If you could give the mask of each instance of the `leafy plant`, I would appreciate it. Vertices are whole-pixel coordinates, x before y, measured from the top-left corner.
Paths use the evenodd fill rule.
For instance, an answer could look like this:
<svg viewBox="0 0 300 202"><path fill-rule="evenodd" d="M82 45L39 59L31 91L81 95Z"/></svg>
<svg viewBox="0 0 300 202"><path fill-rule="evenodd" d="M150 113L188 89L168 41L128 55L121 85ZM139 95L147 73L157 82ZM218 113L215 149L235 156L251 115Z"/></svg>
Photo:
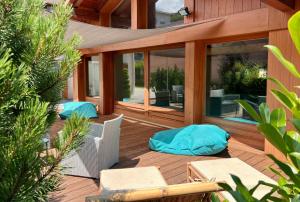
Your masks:
<svg viewBox="0 0 300 202"><path fill-rule="evenodd" d="M128 72L128 67L126 66L127 67L123 67L122 72L122 87L123 85L122 94L122 98L130 98L130 84Z"/></svg>
<svg viewBox="0 0 300 202"><path fill-rule="evenodd" d="M144 61L142 60L136 60L135 63L135 86L140 87L144 87Z"/></svg>
<svg viewBox="0 0 300 202"><path fill-rule="evenodd" d="M154 86L158 91L167 90L172 91L172 85L183 85L184 83L184 71L178 68L176 64L175 64L173 68L165 67L167 68L157 68L157 70L156 71L151 73L151 78L150 85L153 89Z"/></svg>
<svg viewBox="0 0 300 202"><path fill-rule="evenodd" d="M45 149L42 139L47 133L50 127L56 119L56 106L62 97L63 89L69 76L80 59L80 55L76 48L79 42L79 38L75 36L65 41L66 28L73 9L65 1L54 7L53 13L47 13L44 9L44 0L1 0L0 5L0 166L0 201L47 201L49 192L57 190L60 184L60 171L59 162L70 150L78 147L82 142L88 127L87 120L74 115L65 123L62 141L58 141L54 136L54 149L49 151Z"/></svg>
<svg viewBox="0 0 300 202"><path fill-rule="evenodd" d="M265 95L266 89L266 78L260 76L260 70L267 68L259 64L250 62L244 55L240 54L232 54L230 55L226 55L223 59L220 68L219 73L222 80L222 86L227 94L231 93L242 94L250 94L256 96L261 95Z"/></svg>
<svg viewBox="0 0 300 202"><path fill-rule="evenodd" d="M270 168L279 178L277 186L262 181L251 190L247 189L237 176L232 176L235 183L237 185L235 190L226 184L221 184L219 185L228 191L238 201L300 201L300 99L296 93L287 89L280 81L275 78L269 78L278 88L270 90L273 95L285 108L278 108L270 111L268 105L264 103L259 106L259 114L245 101L241 100L238 101L241 106L251 115L254 120L258 122L257 128L271 144L277 148L286 158L286 161L282 161L272 155L269 156L281 170L277 170ZM292 39L299 54L300 54L300 12L299 12L292 16L288 23L288 28ZM286 59L278 48L268 44L267 47L280 62L295 78L300 79L300 74L295 65ZM253 194L260 185L265 185L271 187L271 191L260 200L254 197ZM290 120L287 119L285 109L289 111L292 115ZM293 130L286 126L288 121L293 126Z"/></svg>

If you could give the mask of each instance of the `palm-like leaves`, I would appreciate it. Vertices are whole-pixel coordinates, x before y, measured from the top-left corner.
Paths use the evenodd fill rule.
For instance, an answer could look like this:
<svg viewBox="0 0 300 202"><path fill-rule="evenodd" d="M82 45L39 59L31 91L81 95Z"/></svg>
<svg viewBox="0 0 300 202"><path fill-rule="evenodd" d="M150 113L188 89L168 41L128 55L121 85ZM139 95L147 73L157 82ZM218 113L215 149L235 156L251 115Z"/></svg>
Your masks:
<svg viewBox="0 0 300 202"><path fill-rule="evenodd" d="M276 89L272 89L271 91L273 95L285 108L291 112L292 116L291 123L294 127L294 130L286 130L287 121L286 114L284 109L280 108L275 109L270 112L269 107L264 103L260 105L258 113L246 102L240 99L238 102L250 115L255 120L258 122L257 127L261 134L287 158L287 162L281 161L272 155L268 155L275 163L279 167L281 171L270 168L279 178L278 185L273 185L260 182L273 188L272 191L261 199L260 201L300 201L300 120L300 99L295 92L289 90L278 80L274 78L268 78L276 85ZM219 184L225 189L230 192L237 201L258 201L252 196L257 186L251 190L248 190L237 177L233 176L233 179L237 186L236 190L225 184ZM289 21L288 26L290 34L297 50L300 54L300 12L297 12ZM267 47L278 60L295 78L300 79L300 74L296 66L285 58L280 50L276 47L268 44Z"/></svg>

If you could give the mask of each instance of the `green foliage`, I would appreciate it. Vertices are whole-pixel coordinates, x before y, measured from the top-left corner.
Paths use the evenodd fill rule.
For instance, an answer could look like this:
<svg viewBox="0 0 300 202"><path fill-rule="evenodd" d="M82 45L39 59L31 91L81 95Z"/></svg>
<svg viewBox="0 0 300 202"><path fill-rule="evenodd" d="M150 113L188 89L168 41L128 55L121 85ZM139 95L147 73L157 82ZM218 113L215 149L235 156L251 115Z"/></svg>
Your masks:
<svg viewBox="0 0 300 202"><path fill-rule="evenodd" d="M183 21L184 20L184 16L183 16L178 13L174 13L176 14L172 14L171 17L171 22Z"/></svg>
<svg viewBox="0 0 300 202"><path fill-rule="evenodd" d="M143 60L139 60L137 61L136 59L135 64L135 85L138 87L144 87L144 62Z"/></svg>
<svg viewBox="0 0 300 202"><path fill-rule="evenodd" d="M122 69L122 88L123 88L121 92L122 93L121 97L124 98L130 98L130 85L129 80L128 69L129 68L125 67L123 68Z"/></svg>
<svg viewBox="0 0 300 202"><path fill-rule="evenodd" d="M178 68L175 64L173 68L165 67L167 68L157 68L157 70L156 71L151 73L150 85L153 89L154 86L158 91L165 90L169 90L171 93L172 89L172 85L184 85L184 72L183 70Z"/></svg>
<svg viewBox="0 0 300 202"><path fill-rule="evenodd" d="M0 166L0 201L47 201L49 192L57 190L60 183L59 161L71 150L78 147L82 142L88 126L87 121L74 115L66 123L63 130L63 141L58 141L57 137L53 137L55 143L53 151L45 151L43 140L51 125L56 118L55 106L60 100L67 79L80 58L79 52L74 48L78 45L78 37L73 37L67 42L64 38L67 24L72 11L71 7L66 3L62 3L54 7L53 13L45 13L43 0L2 0L0 4Z"/></svg>
<svg viewBox="0 0 300 202"><path fill-rule="evenodd" d="M279 178L277 186L261 182L253 189L249 190L242 184L238 178L233 176L233 179L237 186L236 190L225 184L220 184L220 186L231 193L233 197L239 201L300 201L300 118L300 99L296 93L287 89L280 81L274 78L269 79L276 85L276 89L272 89L272 94L278 101L282 103L286 110L290 111L292 115L291 121L287 119L285 110L282 108L278 108L271 111L265 103L261 104L259 108L259 112L256 112L247 102L240 100L238 102L258 123L257 127L261 134L286 157L287 162L278 159L272 155L268 155L280 169L280 171L270 168ZM270 45L266 46L281 63L295 78L300 79L300 74L297 69L296 66L286 59L278 48L274 46ZM299 52L300 30L300 12L297 12L289 21L289 31L292 37L296 47ZM272 188L271 192L266 195L260 200L253 197L253 192L262 184L263 184ZM293 130L287 127L287 121L293 126Z"/></svg>
<svg viewBox="0 0 300 202"><path fill-rule="evenodd" d="M266 78L260 76L259 74L261 69L265 69L267 68L255 63L251 63L245 58L239 54L234 55L228 55L224 58L220 67L219 73L222 79L222 88L224 88L225 93L248 94L257 96L260 95L265 95L266 89Z"/></svg>

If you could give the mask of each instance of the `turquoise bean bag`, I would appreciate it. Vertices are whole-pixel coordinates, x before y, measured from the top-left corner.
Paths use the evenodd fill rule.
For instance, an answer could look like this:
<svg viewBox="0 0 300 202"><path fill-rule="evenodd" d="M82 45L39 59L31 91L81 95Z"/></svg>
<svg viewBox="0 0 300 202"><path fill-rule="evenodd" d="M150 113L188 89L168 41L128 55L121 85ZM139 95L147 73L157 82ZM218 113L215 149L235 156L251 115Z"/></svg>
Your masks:
<svg viewBox="0 0 300 202"><path fill-rule="evenodd" d="M172 129L158 132L154 134L154 136L150 138L149 143L150 149L158 152L174 154L179 155L188 155L192 156L207 155L213 155L221 152L227 147L229 135L226 131L215 125L205 124L200 125L192 125L185 127L176 129Z"/></svg>
<svg viewBox="0 0 300 202"><path fill-rule="evenodd" d="M96 106L93 104L89 102L68 102L63 104L63 112L59 113L60 118L62 119L66 119L70 118L73 113L77 113L80 116L86 118L95 118L99 117L97 115Z"/></svg>

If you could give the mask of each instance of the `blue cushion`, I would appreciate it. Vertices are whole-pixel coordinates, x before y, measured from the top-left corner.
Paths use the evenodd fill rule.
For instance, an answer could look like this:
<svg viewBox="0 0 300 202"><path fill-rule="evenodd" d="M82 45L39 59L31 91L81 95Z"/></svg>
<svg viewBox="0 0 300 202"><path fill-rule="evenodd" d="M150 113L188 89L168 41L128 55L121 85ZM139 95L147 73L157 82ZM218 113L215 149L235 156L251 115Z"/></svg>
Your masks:
<svg viewBox="0 0 300 202"><path fill-rule="evenodd" d="M68 102L63 104L64 106L63 112L62 112L58 115L63 119L65 119L70 118L73 113L77 113L80 116L86 118L97 118L96 106L93 104L89 102Z"/></svg>
<svg viewBox="0 0 300 202"><path fill-rule="evenodd" d="M205 124L200 125L192 125L185 127L176 129L172 129L158 132L154 134L154 136L150 138L149 142L149 146L152 150L160 152L181 155L190 155L194 156L203 155L213 155L218 153L222 151L227 147L229 135L226 131L215 125Z"/></svg>

